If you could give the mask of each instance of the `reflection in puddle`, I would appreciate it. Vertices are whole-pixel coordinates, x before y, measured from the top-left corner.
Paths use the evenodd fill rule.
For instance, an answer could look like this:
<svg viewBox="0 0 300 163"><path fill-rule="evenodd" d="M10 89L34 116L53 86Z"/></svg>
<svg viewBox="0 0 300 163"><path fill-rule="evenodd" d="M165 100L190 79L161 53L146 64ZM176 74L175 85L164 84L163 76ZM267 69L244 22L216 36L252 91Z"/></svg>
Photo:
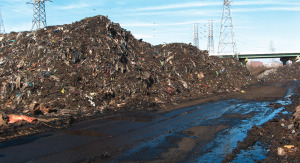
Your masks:
<svg viewBox="0 0 300 163"><path fill-rule="evenodd" d="M261 161L265 159L268 152L268 146L261 143L262 142L257 142L254 146L250 147L245 150L241 150L239 154L237 156L232 162L234 163L245 162L254 162Z"/></svg>
<svg viewBox="0 0 300 163"><path fill-rule="evenodd" d="M127 162L136 161L165 162L221 162L227 154L231 153L237 146L239 141L243 141L246 137L248 132L254 125L259 126L272 119L285 108L283 107L291 103L291 95L295 88L296 87L291 87L284 99L275 101L260 102L254 101L230 100L226 100L209 103L173 111L162 115L165 119L159 120L161 131L156 133L156 135L148 139L141 142L133 148L127 151L121 156L114 161L118 162ZM244 162L246 156L252 156L256 160L263 160L265 157L266 150L259 142L249 150L242 153L236 158L237 162ZM224 126L226 127L219 130L213 128L219 126ZM194 142L192 148L188 142ZM177 140L170 142L170 138L177 138L171 140ZM176 158L175 160L171 160L168 158ZM251 159L248 161L253 162ZM214 133L211 131L217 131Z"/></svg>
<svg viewBox="0 0 300 163"><path fill-rule="evenodd" d="M241 121L236 123L236 125L231 128L220 133L215 140L210 143L206 146L207 154L197 157L197 162L221 162L225 156L232 152L230 151L234 149L238 146L238 141L243 141L244 138L246 138L248 130L252 128L255 125L259 126L265 123L273 118L284 109L284 105L288 105L292 103L290 98L293 92L296 87L294 86L289 89L287 94L284 99L271 102L251 102L244 104L240 106L239 111L245 109L251 110L257 113L252 117ZM252 150L245 150L240 154L237 157L235 162L248 162L244 159L248 156L249 158L249 162L254 162L254 160L262 160L266 158L267 147L260 144L262 143L258 143L250 149ZM278 103L277 106L281 105L283 106L276 109L275 110L271 104ZM249 157L249 155L254 157Z"/></svg>

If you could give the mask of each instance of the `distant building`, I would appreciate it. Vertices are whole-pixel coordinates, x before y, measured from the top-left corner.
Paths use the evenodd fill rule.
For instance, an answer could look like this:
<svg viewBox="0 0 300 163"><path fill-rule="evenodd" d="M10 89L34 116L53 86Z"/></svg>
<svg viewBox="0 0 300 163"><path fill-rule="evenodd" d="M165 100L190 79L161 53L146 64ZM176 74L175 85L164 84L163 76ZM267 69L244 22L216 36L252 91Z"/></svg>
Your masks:
<svg viewBox="0 0 300 163"><path fill-rule="evenodd" d="M249 66L254 67L260 67L264 66L263 62L257 61L250 61Z"/></svg>

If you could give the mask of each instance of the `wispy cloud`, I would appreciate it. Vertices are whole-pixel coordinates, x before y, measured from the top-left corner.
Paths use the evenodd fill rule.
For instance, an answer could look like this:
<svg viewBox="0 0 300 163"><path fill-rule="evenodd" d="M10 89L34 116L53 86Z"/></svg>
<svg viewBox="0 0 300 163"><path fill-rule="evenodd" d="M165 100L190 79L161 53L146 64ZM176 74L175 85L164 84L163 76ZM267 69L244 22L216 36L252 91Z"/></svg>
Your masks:
<svg viewBox="0 0 300 163"><path fill-rule="evenodd" d="M264 11L262 12L267 11L300 11L300 7L263 7L261 8L245 8L233 9L232 8L233 12L237 13L237 12L241 13L242 12L253 12Z"/></svg>
<svg viewBox="0 0 300 163"><path fill-rule="evenodd" d="M161 26L175 26L186 25L190 25L196 22L194 21L185 21L187 22L182 22L170 23L158 24ZM203 20L201 21L197 21L197 23L207 23L207 20Z"/></svg>
<svg viewBox="0 0 300 163"><path fill-rule="evenodd" d="M168 26L178 26L176 27L183 25L183 26L186 25L190 25L196 22L194 21L184 21L186 22L182 22L168 23L154 23L156 24L152 23L131 23L121 24L123 28L124 27L152 27L157 26L155 27ZM196 21L199 23L207 23L207 21L205 20L201 20L203 21Z"/></svg>
<svg viewBox="0 0 300 163"><path fill-rule="evenodd" d="M121 24L122 27L151 27L156 25L153 23L127 23L125 24Z"/></svg>
<svg viewBox="0 0 300 163"><path fill-rule="evenodd" d="M72 4L64 6L60 6L56 8L58 9L61 10L66 10L79 9L83 8L90 7L90 5L86 3L80 3L78 4Z"/></svg>
<svg viewBox="0 0 300 163"><path fill-rule="evenodd" d="M31 22L24 22L26 23L22 23L17 25L13 25L9 24L5 26L6 33L7 32L13 31L18 32L23 31L27 31L31 29L31 24L32 26Z"/></svg>
<svg viewBox="0 0 300 163"><path fill-rule="evenodd" d="M262 0L258 1L248 1L240 2L236 1L231 3L233 5L239 6L254 5L300 5L300 3L298 2L289 2L283 1L279 2L281 1L269 0Z"/></svg>
<svg viewBox="0 0 300 163"><path fill-rule="evenodd" d="M125 2L119 1L114 2L119 5L125 5Z"/></svg>
<svg viewBox="0 0 300 163"><path fill-rule="evenodd" d="M138 34L133 34L137 39L144 38L142 39L150 38L154 38L154 35Z"/></svg>
<svg viewBox="0 0 300 163"><path fill-rule="evenodd" d="M217 6L221 6L224 4L220 1L207 2L209 1L205 2L195 2L183 3L164 5L147 7L132 9L132 11L152 11L163 10L174 9L193 8L198 7ZM280 2L272 0L261 0L259 1L252 1L236 2L232 2L232 5L235 6L241 6L258 5L296 5L300 5L300 2Z"/></svg>
<svg viewBox="0 0 300 163"><path fill-rule="evenodd" d="M132 16L137 16L135 15L144 16L156 16L154 15L163 16L161 15L165 16L169 15L176 16L186 16L190 15L197 16L214 16L219 15L220 11L221 13L221 9L219 10L213 10L215 11L209 10L205 10L187 9L182 9L184 10L179 10L159 11L151 11L147 12L140 11L142 12L136 12L127 14L125 15Z"/></svg>
<svg viewBox="0 0 300 163"><path fill-rule="evenodd" d="M158 10L175 9L183 8L198 7L209 6L220 5L220 3L218 2L191 2L189 3L185 3L175 4L165 5L157 6L147 7L132 9L135 11L149 11Z"/></svg>
<svg viewBox="0 0 300 163"><path fill-rule="evenodd" d="M259 27L257 26L235 26L235 29L259 29Z"/></svg>

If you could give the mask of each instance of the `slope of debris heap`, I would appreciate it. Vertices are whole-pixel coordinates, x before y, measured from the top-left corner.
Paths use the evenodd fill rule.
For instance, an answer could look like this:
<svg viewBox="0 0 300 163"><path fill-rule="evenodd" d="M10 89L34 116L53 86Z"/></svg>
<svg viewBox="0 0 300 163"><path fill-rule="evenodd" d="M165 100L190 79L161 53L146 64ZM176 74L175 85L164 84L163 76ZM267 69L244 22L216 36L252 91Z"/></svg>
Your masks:
<svg viewBox="0 0 300 163"><path fill-rule="evenodd" d="M19 114L33 116L58 116L81 115L88 116L108 110L135 109L155 108L159 109L169 104L173 104L193 98L197 98L214 93L236 91L247 85L252 79L248 71L237 61L233 59L224 59L208 57L207 52L198 50L195 46L178 43L154 46L141 40L137 40L130 32L121 28L119 24L113 23L105 16L95 16L69 25L51 26L32 32L9 33L1 37L0 73L1 89L1 110L7 114Z"/></svg>
<svg viewBox="0 0 300 163"><path fill-rule="evenodd" d="M264 80L272 81L293 80L300 80L300 62L297 62L292 64L283 66L276 68L270 69L259 75L258 78Z"/></svg>

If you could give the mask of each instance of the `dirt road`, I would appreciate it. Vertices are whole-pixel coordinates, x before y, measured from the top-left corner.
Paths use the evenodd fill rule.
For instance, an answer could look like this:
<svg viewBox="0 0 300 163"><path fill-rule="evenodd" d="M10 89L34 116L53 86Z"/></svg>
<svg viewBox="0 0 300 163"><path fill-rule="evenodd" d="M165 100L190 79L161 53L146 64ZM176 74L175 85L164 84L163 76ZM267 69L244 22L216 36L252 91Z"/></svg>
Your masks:
<svg viewBox="0 0 300 163"><path fill-rule="evenodd" d="M247 130L251 129L253 125L260 125L271 119L284 109L282 106L290 104L290 97L295 87L295 83L275 83L258 86L254 86L248 90L244 94L228 95L228 98L236 98L234 99L226 99L222 96L199 100L202 104L197 105L162 113L131 113L120 115L116 115L100 119L96 119L77 124L68 129L44 134L31 136L10 141L0 144L0 162L25 162L27 161L38 162L133 162L137 161L150 162L195 162L200 161L215 162L219 162L237 146L238 141L242 141L247 135ZM244 158L242 159L259 160L265 158L266 148L257 144L259 151L252 151L252 158ZM279 107L276 108L272 107L275 102ZM182 106L195 104L193 103L179 105ZM264 92L263 96L258 92ZM281 99L273 100L280 97ZM255 99L260 101L252 101Z"/></svg>

